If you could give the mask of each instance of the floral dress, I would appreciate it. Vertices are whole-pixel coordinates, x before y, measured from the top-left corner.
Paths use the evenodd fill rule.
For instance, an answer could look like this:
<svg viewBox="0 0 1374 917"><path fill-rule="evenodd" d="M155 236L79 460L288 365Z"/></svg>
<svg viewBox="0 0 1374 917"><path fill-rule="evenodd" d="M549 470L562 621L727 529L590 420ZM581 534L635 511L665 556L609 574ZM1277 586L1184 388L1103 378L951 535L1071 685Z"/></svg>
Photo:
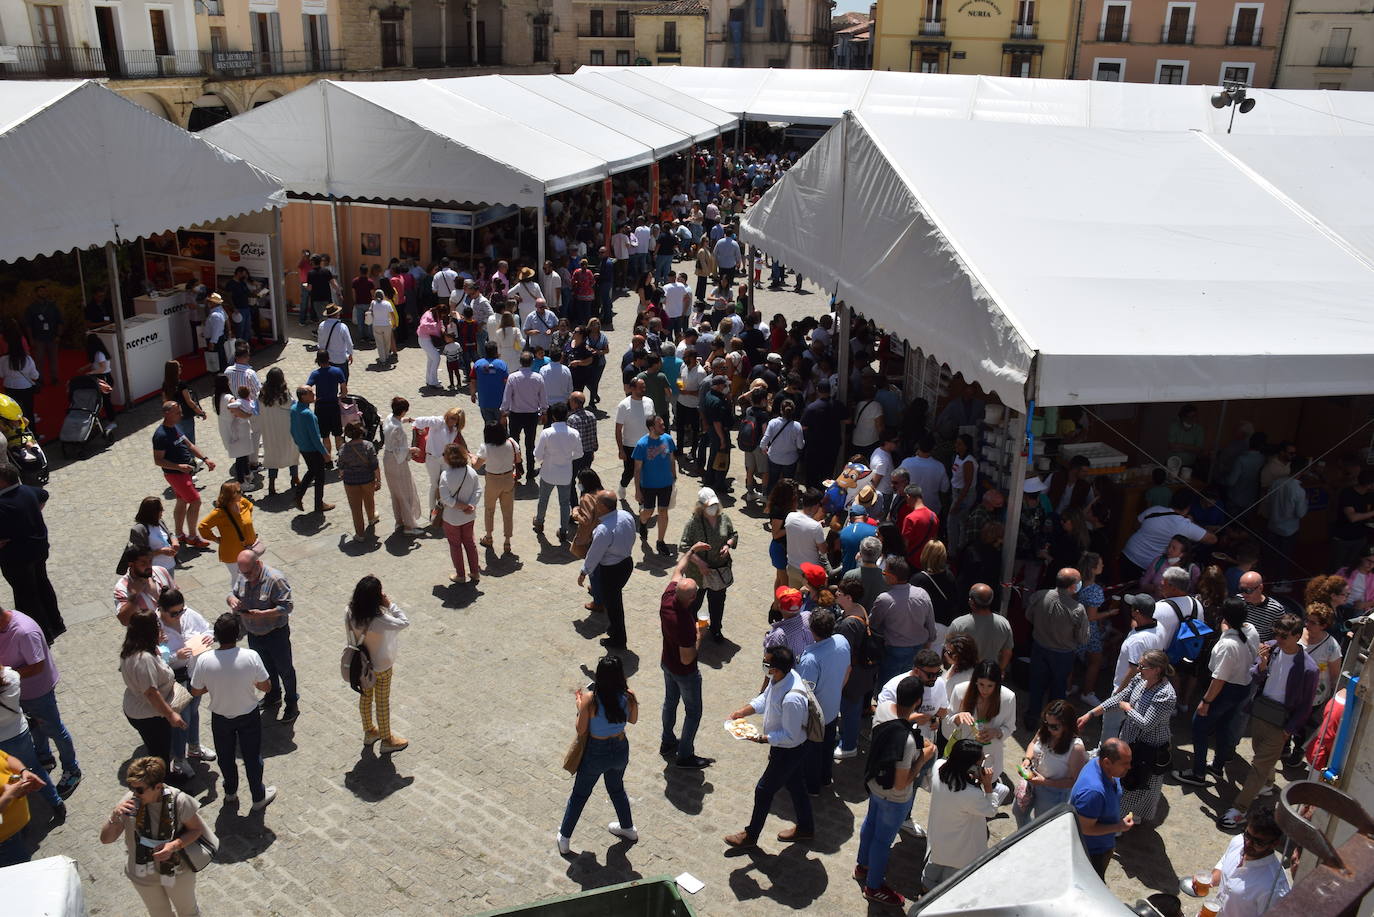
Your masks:
<svg viewBox="0 0 1374 917"><path fill-rule="evenodd" d="M1094 620L1089 622L1089 632L1087 641L1077 647L1077 653L1080 658L1089 654L1102 652L1104 644L1104 622L1100 620ZM1095 583L1082 586L1077 596L1080 603L1086 608L1100 608L1105 602L1105 593L1101 586Z"/></svg>

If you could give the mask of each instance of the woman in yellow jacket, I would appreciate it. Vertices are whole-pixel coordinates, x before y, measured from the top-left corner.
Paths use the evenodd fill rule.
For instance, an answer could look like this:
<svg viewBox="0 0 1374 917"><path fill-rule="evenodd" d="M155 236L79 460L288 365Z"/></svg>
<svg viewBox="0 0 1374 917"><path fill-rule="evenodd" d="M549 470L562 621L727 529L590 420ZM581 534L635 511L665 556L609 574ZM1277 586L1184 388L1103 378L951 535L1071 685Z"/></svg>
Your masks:
<svg viewBox="0 0 1374 917"><path fill-rule="evenodd" d="M253 504L250 499L242 495L239 483L231 480L222 485L212 511L201 520L198 527L199 536L218 544L218 557L225 565L230 577L231 587L238 574L237 557L244 550L253 548L259 541L252 522Z"/></svg>

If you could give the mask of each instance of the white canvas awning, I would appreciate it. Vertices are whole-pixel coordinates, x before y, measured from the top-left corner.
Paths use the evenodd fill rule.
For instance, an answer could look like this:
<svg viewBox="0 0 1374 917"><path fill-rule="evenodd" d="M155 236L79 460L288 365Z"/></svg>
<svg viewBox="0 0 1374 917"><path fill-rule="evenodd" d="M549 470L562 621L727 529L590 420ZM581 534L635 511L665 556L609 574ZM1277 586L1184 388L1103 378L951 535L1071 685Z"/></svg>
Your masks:
<svg viewBox="0 0 1374 917"><path fill-rule="evenodd" d="M1217 137L1197 132L1131 132L869 115L851 115L824 137L745 217L741 236L834 291L849 305L1022 410L1029 396L1044 405L1111 403L1374 393L1368 300L1374 279L1374 185L1366 165L1374 156L1374 137Z"/></svg>
<svg viewBox="0 0 1374 917"><path fill-rule="evenodd" d="M847 110L865 114L904 114L960 120L986 120L1048 125L1173 131L1190 129L1225 134L1232 110L1212 108L1210 100L1217 87L917 73L668 66L581 68L578 73L624 82L654 81L747 120L817 125L837 124ZM1255 89L1248 91L1259 103L1255 110L1237 118L1234 130L1239 135L1282 134L1374 135L1374 92Z"/></svg>
<svg viewBox="0 0 1374 917"><path fill-rule="evenodd" d="M285 195L278 180L99 85L88 81L0 81L0 214L0 261L6 262L124 240L285 205Z"/></svg>
<svg viewBox="0 0 1374 917"><path fill-rule="evenodd" d="M718 112L712 120L635 91L618 91L613 99L599 90L595 80L585 84L559 75L520 77L494 76L412 81L320 81L203 132L215 144L280 176L289 192L359 200L462 202L540 206L547 195L578 187L651 162L735 123L733 116Z"/></svg>

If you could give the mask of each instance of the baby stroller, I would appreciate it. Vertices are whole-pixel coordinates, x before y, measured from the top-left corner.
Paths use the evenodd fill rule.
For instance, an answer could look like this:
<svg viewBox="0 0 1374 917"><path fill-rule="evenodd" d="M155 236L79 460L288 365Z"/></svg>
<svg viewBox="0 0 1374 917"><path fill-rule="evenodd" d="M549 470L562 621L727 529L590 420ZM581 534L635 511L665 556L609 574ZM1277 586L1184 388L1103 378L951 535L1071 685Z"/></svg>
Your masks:
<svg viewBox="0 0 1374 917"><path fill-rule="evenodd" d="M0 429L7 440L7 452L10 463L19 470L21 482L27 485L40 487L46 485L49 479L47 459L18 403L8 395L0 394Z"/></svg>
<svg viewBox="0 0 1374 917"><path fill-rule="evenodd" d="M362 424L365 432L365 438L380 449L383 444L380 416L374 405L364 397L360 395L346 395L339 398L343 409L343 419L345 423L356 420ZM355 412L357 416L350 416Z"/></svg>
<svg viewBox="0 0 1374 917"><path fill-rule="evenodd" d="M64 458L70 459L73 452L84 458L88 451L88 444L98 436L108 445L110 436L99 416L103 406L103 398L96 379L91 376L79 376L69 382L69 406L60 431L60 438Z"/></svg>

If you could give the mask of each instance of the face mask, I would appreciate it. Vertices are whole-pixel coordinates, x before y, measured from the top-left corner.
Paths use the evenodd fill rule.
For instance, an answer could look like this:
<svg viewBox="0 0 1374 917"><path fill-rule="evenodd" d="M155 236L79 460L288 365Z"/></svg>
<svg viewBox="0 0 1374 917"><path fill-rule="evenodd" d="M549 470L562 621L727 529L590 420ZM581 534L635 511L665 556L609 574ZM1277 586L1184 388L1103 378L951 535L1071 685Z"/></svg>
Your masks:
<svg viewBox="0 0 1374 917"><path fill-rule="evenodd" d="M1082 582L1079 581L1074 584L1072 591L1074 595L1078 594L1082 586Z"/></svg>
<svg viewBox="0 0 1374 917"><path fill-rule="evenodd" d="M707 506L705 509L705 513L709 516L715 517L715 516L719 515L720 509L719 505L712 504Z"/></svg>
<svg viewBox="0 0 1374 917"><path fill-rule="evenodd" d="M1167 557L1166 560L1167 565L1172 566L1179 565L1181 558L1179 557Z"/></svg>
<svg viewBox="0 0 1374 917"><path fill-rule="evenodd" d="M1194 425L1192 422L1188 421L1181 422L1182 429L1186 430L1190 430Z"/></svg>

